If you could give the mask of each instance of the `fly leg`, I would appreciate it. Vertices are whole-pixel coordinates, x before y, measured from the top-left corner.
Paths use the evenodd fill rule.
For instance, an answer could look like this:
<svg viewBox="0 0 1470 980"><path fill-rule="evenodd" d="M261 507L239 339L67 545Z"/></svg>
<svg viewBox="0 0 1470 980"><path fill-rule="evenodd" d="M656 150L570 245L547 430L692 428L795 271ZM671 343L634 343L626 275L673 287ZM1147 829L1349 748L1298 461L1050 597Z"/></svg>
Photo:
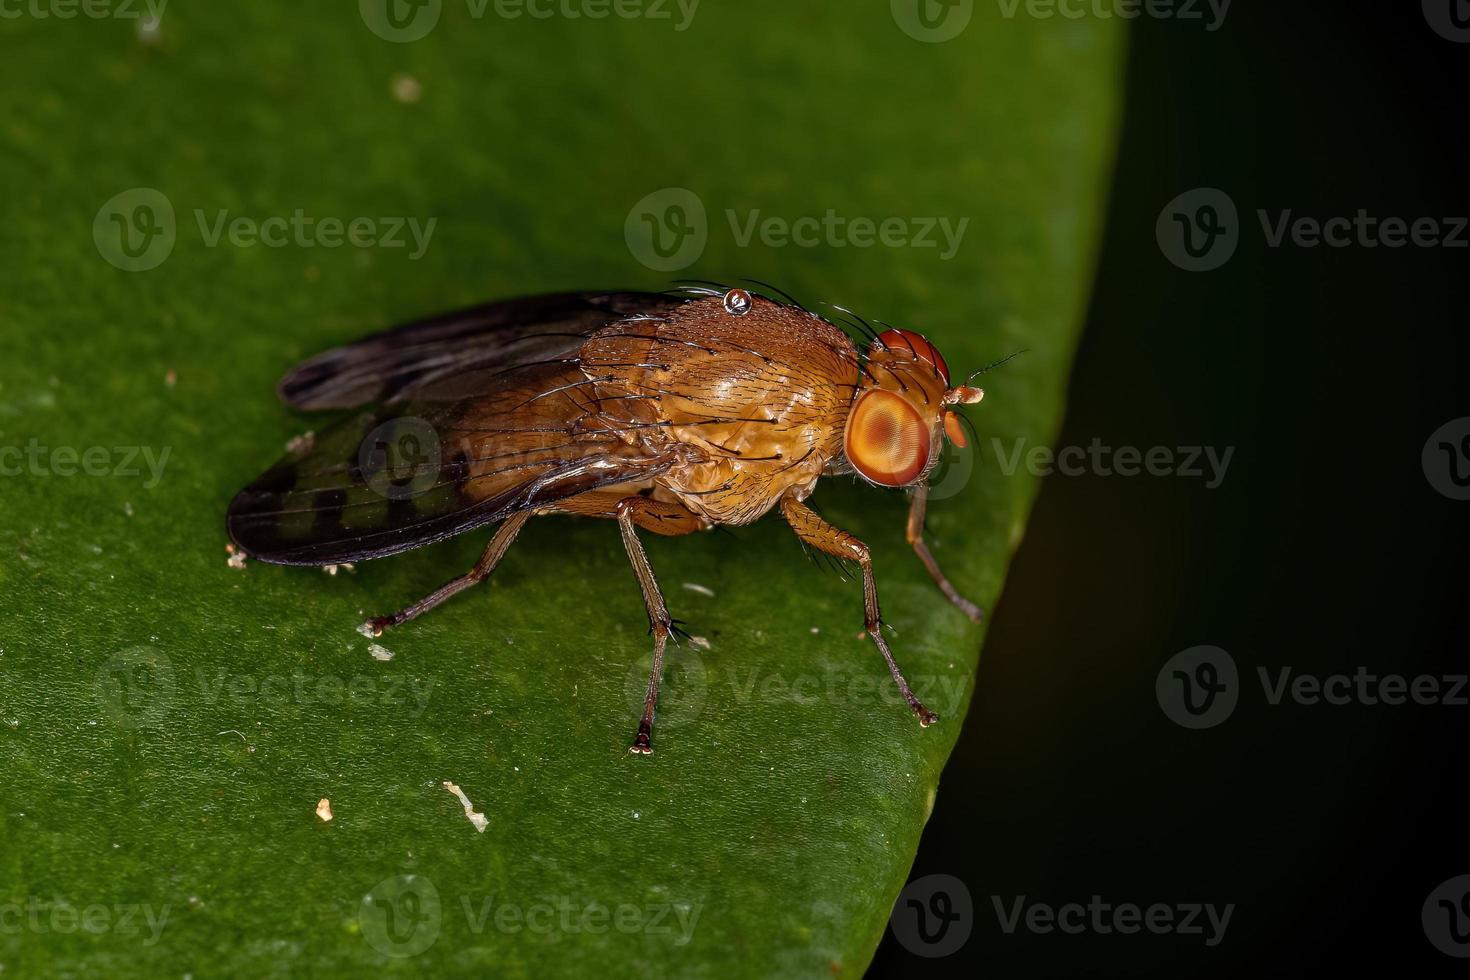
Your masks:
<svg viewBox="0 0 1470 980"><path fill-rule="evenodd" d="M800 540L812 548L839 558L855 561L862 570L864 587L865 629L882 655L899 690L922 726L927 727L938 720L938 716L925 707L913 693L893 657L881 632L881 617L868 546L852 535L825 522L822 518L788 492L780 501L782 513Z"/></svg>
<svg viewBox="0 0 1470 980"><path fill-rule="evenodd" d="M531 511L523 511L511 515L500 524L484 552L470 572L449 582L424 598L388 616L376 617L364 623L364 629L374 636L380 635L385 628L399 625L426 612L465 589L489 577L531 515Z"/></svg>
<svg viewBox="0 0 1470 980"><path fill-rule="evenodd" d="M651 735L658 693L663 670L664 651L669 634L677 629L670 617L662 595L636 531L638 526L665 535L688 533L701 528L704 524L697 516L678 504L654 500L643 496L634 495L623 498L615 508L623 542L642 592L654 640L653 663L646 694L644 709L635 739L629 750L635 753L652 754Z"/></svg>
<svg viewBox="0 0 1470 980"><path fill-rule="evenodd" d="M937 585L946 597L969 618L977 624L982 621L983 611L978 605L961 595L949 581L930 552L923 538L924 525L928 488L927 483L919 483L913 490L906 532L907 539Z"/></svg>

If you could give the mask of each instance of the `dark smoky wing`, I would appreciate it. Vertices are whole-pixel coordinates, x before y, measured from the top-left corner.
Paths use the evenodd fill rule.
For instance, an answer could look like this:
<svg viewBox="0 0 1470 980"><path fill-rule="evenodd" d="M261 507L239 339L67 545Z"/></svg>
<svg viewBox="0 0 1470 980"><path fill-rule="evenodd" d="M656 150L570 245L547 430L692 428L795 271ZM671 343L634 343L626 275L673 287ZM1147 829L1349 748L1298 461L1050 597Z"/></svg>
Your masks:
<svg viewBox="0 0 1470 980"><path fill-rule="evenodd" d="M291 406L307 410L345 408L399 401L433 390L452 391L452 397L465 397L467 384L445 386L446 379L471 371L482 379L494 379L496 370L551 362L569 357L587 336L606 325L632 315L662 316L689 298L638 292L581 292L524 297L487 304L402 325L312 357L293 368L278 384L279 397Z"/></svg>
<svg viewBox="0 0 1470 980"><path fill-rule="evenodd" d="M591 431L578 423L595 413L595 405L578 397L580 372L563 366L517 370L520 382L492 394L455 402L415 402L361 411L305 441L233 498L226 522L232 541L250 557L278 564L317 565L366 560L422 546L499 520L518 511L541 507L601 487L648 479L668 469L670 460L649 456L610 433Z"/></svg>

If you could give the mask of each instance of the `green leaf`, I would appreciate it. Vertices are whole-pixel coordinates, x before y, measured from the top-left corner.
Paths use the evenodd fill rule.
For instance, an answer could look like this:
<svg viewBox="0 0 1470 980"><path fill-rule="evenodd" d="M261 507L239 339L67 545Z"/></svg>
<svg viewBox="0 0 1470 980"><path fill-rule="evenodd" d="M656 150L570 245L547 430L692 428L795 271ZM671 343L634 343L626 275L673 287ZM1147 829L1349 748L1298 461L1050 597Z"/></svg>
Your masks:
<svg viewBox="0 0 1470 980"><path fill-rule="evenodd" d="M8 974L251 975L395 972L737 976L860 974L882 935L971 696L981 633L943 600L903 540L903 497L826 479L812 501L871 545L896 657L943 721L921 731L861 630L861 590L810 563L777 517L727 533L646 542L673 611L709 648L675 650L651 759L628 755L651 646L641 602L613 525L560 518L532 521L492 581L380 640L393 659L376 660L355 624L417 598L471 565L484 532L342 573L226 563L223 511L230 497L318 419L281 408L272 384L295 360L400 320L492 298L567 288L665 288L672 277L754 278L929 333L959 374L1023 347L1032 351L987 377L970 477L957 470L929 511L936 555L967 594L992 606L1037 486L1024 466L1005 474L995 452L1046 444L1055 433L1087 291L1116 128L1123 36L1115 21L1010 18L982 3L958 37L933 44L906 34L884 4L800 6L770 1L697 5L694 17L531 18L448 1L435 28L413 44L380 40L350 4L169 4L157 32L122 17L5 19L0 175L6 188L0 403L0 963ZM687 270L650 269L624 237L634 203L667 187L691 190L707 213L707 245ZM324 246L321 219L438 219L426 248ZM299 214L283 245L243 244L231 223ZM800 241L781 242L761 221L819 218ZM489 821L479 834L443 782L455 782ZM164 213L136 188L154 188L174 209L174 234L158 236ZM863 242L889 218L908 246ZM953 250L928 218L967 222Z"/></svg>

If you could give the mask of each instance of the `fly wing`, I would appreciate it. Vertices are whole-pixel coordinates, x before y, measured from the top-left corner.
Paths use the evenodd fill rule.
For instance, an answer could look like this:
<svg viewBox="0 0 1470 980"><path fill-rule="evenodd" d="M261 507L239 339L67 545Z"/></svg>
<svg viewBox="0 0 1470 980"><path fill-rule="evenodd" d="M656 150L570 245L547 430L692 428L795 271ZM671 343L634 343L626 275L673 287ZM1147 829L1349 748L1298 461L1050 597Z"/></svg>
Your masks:
<svg viewBox="0 0 1470 980"><path fill-rule="evenodd" d="M283 401L302 409L363 408L299 446L235 497L226 517L230 537L245 553L263 561L288 564L328 564L368 559L414 548L593 489L647 479L668 468L668 461L628 445L611 430L617 423L602 416L574 355L584 339L605 325L633 316L661 317L688 299L658 293L582 292L510 299L403 325L313 357L294 368L278 385Z"/></svg>
<svg viewBox="0 0 1470 980"><path fill-rule="evenodd" d="M607 324L635 315L660 317L687 301L687 297L635 292L578 292L525 297L500 301L399 326L314 356L293 368L278 384L278 395L289 405L306 410L348 408L420 398L463 398L478 393L476 388L495 384L498 373L543 364L570 356L586 337ZM454 377L470 375L453 384Z"/></svg>
<svg viewBox="0 0 1470 980"><path fill-rule="evenodd" d="M372 408L338 422L299 447L235 497L226 517L230 537L247 555L270 563L316 565L365 560L419 547L501 519L517 511L539 508L602 487L646 481L670 468L673 459L619 437L628 420L607 415L596 400L596 386L573 361L489 368L440 377L434 385L419 388L427 397ZM450 396L448 390L467 383L477 391L468 397Z"/></svg>

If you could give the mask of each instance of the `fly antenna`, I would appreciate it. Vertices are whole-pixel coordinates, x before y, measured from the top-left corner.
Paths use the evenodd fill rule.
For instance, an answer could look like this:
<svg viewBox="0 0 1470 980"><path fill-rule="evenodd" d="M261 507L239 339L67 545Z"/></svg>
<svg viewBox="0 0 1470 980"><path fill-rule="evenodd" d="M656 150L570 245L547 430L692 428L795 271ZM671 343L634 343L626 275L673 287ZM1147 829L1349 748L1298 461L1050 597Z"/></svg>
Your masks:
<svg viewBox="0 0 1470 980"><path fill-rule="evenodd" d="M995 368L1024 353L1029 352L1029 349L1021 349L1010 354L1005 357L993 362L974 372L966 378L966 385L975 378L986 373Z"/></svg>

